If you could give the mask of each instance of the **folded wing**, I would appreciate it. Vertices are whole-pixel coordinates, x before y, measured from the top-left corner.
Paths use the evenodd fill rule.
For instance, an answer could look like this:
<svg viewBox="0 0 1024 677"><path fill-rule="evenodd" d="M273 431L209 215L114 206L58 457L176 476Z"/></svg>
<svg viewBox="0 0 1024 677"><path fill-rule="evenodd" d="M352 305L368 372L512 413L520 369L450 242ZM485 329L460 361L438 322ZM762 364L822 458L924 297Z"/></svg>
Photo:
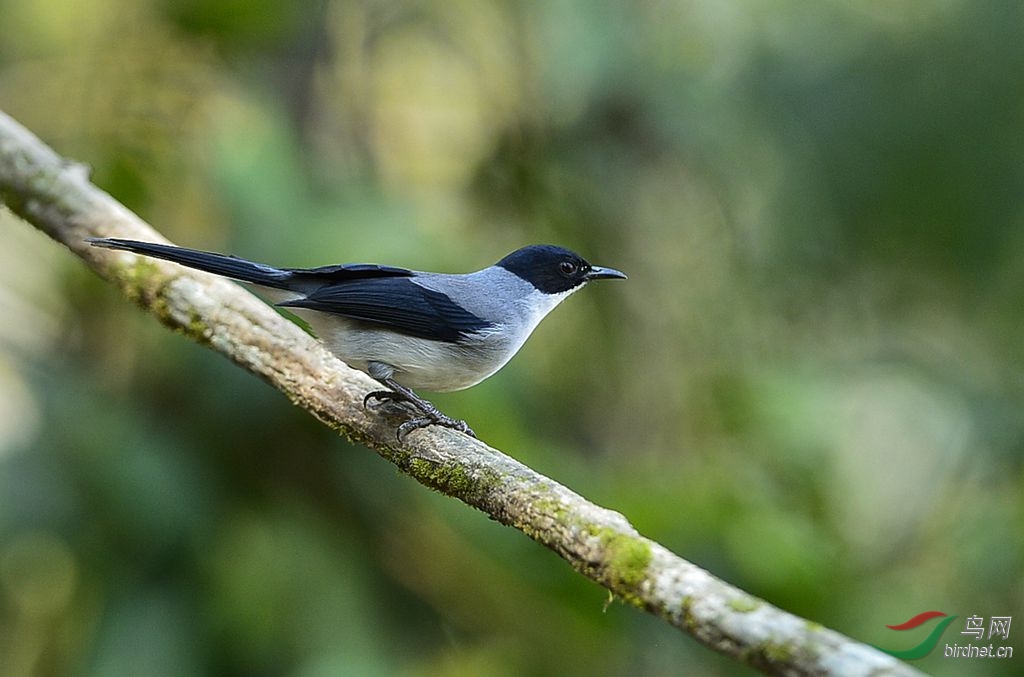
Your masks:
<svg viewBox="0 0 1024 677"><path fill-rule="evenodd" d="M450 342L456 342L474 332L490 329L493 325L461 307L443 293L428 289L416 283L413 277L358 277L326 285L301 298L280 303L282 307L303 308L337 315L353 320L380 325L413 337Z"/></svg>

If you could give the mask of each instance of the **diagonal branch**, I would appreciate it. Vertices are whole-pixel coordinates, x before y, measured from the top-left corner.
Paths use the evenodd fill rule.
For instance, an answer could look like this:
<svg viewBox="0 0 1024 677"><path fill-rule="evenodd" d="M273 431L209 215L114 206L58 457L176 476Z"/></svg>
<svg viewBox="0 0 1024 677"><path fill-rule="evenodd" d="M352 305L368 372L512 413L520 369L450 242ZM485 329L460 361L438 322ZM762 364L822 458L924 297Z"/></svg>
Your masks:
<svg viewBox="0 0 1024 677"><path fill-rule="evenodd" d="M402 444L396 443L394 422L362 407L362 396L380 385L333 357L319 343L236 284L168 263L90 247L84 238L99 236L164 241L160 234L89 181L87 169L62 158L7 115L0 113L0 200L16 214L67 247L85 263L169 327L221 353L261 377L327 425L373 450L422 484L459 499L560 554L575 569L625 601L658 616L713 649L766 672L776 674L911 675L919 673L884 653L772 606L720 580L641 535L621 514L598 506L482 442L446 429L432 427L410 434Z"/></svg>

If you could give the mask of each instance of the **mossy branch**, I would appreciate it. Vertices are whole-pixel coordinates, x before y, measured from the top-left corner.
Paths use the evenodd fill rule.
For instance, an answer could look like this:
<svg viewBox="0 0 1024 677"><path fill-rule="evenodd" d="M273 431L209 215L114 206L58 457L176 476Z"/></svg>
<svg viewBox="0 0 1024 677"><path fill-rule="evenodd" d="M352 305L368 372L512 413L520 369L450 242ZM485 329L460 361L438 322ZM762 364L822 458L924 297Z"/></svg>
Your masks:
<svg viewBox="0 0 1024 677"><path fill-rule="evenodd" d="M909 675L917 672L886 654L779 609L721 581L638 533L622 515L598 506L482 442L446 429L432 427L410 434L402 445L396 441L394 422L363 408L362 397L379 384L330 355L319 343L236 284L171 264L89 246L83 240L93 236L163 241L159 233L90 182L84 166L63 159L10 117L0 113L0 199L10 210L63 245L164 324L217 351L270 383L322 422L370 448L422 484L459 499L560 554L575 569L621 599L659 617L713 649L766 672L777 674Z"/></svg>

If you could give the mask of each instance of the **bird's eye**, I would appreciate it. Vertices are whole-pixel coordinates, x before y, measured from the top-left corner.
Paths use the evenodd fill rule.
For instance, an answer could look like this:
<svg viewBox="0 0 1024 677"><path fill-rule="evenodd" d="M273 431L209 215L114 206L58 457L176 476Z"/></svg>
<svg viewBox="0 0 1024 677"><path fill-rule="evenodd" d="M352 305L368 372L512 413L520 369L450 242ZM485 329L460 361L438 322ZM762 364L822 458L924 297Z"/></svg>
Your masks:
<svg viewBox="0 0 1024 677"><path fill-rule="evenodd" d="M560 271L563 275L569 276L574 275L577 271L577 265L570 261L564 261L559 264Z"/></svg>

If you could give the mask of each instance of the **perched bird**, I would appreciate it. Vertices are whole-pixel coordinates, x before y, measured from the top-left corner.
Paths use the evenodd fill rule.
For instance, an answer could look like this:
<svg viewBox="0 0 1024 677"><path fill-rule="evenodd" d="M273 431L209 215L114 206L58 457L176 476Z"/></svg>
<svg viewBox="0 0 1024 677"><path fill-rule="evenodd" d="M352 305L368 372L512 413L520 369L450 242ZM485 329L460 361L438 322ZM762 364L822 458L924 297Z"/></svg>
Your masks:
<svg viewBox="0 0 1024 677"><path fill-rule="evenodd" d="M402 424L397 432L400 441L408 432L434 423L476 436L466 422L448 417L411 389L444 392L469 388L494 374L513 357L543 318L563 300L593 279L627 278L621 271L592 265L572 251L553 245L530 245L514 251L490 267L468 274L431 273L374 264L338 264L309 269L277 268L226 255L168 245L113 238L89 238L94 246L128 251L165 260L259 286L267 298L304 319L332 353L353 367L365 372L391 390L373 391L364 397L364 407L372 400L406 402L420 415Z"/></svg>

